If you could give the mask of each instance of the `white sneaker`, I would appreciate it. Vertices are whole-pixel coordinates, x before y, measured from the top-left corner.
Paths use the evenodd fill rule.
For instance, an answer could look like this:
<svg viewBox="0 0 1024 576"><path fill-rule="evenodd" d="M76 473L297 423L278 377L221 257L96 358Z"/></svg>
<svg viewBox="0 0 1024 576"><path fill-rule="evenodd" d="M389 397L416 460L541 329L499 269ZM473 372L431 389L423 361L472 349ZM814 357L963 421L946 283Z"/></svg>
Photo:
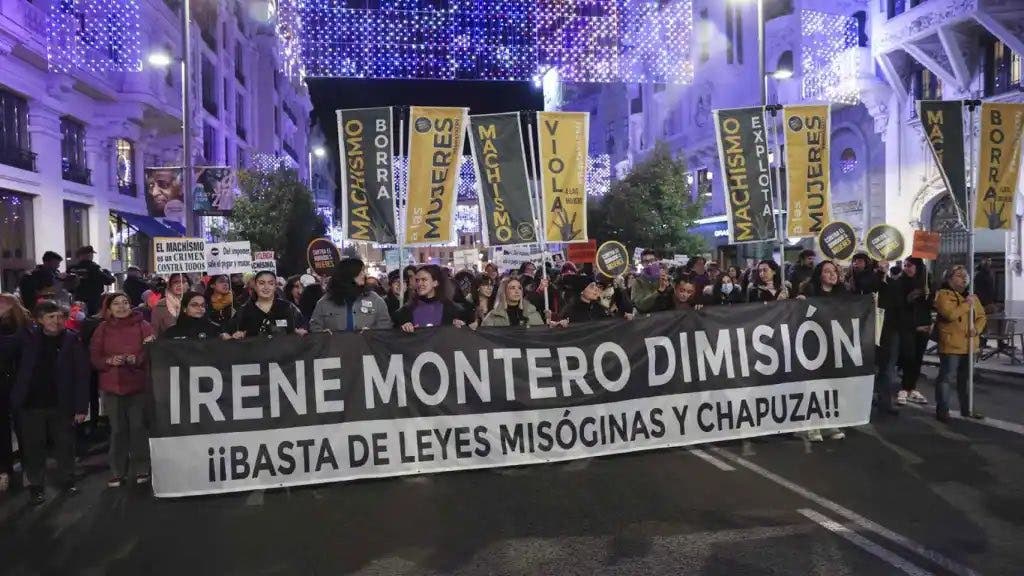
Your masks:
<svg viewBox="0 0 1024 576"><path fill-rule="evenodd" d="M900 390L897 395L896 403L899 405L907 405L908 393L904 390Z"/></svg>
<svg viewBox="0 0 1024 576"><path fill-rule="evenodd" d="M822 442L823 438L820 430L814 429L807 431L806 436L809 441L814 442Z"/></svg>
<svg viewBox="0 0 1024 576"><path fill-rule="evenodd" d="M911 402L918 404L928 404L927 398L917 390L912 390L908 395L907 399Z"/></svg>
<svg viewBox="0 0 1024 576"><path fill-rule="evenodd" d="M829 440L843 440L845 437L845 433L841 430L834 430L829 436Z"/></svg>

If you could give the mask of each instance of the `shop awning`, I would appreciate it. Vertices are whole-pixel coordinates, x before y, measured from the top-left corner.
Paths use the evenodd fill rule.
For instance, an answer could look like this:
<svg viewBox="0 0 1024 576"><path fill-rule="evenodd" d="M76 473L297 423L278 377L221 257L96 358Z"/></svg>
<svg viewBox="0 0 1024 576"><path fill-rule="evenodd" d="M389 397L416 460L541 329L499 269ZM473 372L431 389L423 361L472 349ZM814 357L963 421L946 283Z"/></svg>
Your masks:
<svg viewBox="0 0 1024 576"><path fill-rule="evenodd" d="M152 238L159 237L180 237L185 235L185 229L180 223L167 221L162 221L150 216L117 211L113 211L114 214L124 219L129 226L135 228L140 232Z"/></svg>

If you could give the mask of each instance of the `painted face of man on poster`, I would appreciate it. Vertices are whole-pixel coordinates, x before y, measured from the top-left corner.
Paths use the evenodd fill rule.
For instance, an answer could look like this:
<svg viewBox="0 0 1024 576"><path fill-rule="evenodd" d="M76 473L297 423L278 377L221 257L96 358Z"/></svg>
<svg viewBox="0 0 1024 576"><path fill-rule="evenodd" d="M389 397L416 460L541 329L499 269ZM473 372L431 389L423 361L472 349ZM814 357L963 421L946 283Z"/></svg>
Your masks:
<svg viewBox="0 0 1024 576"><path fill-rule="evenodd" d="M147 187L148 201L155 212L151 215L163 216L168 202L181 199L181 194L179 174L176 170L169 169L167 170L154 170L147 173Z"/></svg>

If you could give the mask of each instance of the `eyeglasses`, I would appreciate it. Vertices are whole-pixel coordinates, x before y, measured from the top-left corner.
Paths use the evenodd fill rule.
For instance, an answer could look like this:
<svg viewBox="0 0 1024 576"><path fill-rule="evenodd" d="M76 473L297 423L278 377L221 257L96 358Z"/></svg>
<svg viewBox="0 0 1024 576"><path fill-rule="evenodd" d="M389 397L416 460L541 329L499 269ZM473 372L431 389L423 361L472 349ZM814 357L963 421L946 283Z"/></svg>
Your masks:
<svg viewBox="0 0 1024 576"><path fill-rule="evenodd" d="M188 304L189 307L194 308L206 308L206 304L205 303L197 302L192 302Z"/></svg>
<svg viewBox="0 0 1024 576"><path fill-rule="evenodd" d="M642 263L646 265L654 263L658 261L654 258L642 258Z"/></svg>

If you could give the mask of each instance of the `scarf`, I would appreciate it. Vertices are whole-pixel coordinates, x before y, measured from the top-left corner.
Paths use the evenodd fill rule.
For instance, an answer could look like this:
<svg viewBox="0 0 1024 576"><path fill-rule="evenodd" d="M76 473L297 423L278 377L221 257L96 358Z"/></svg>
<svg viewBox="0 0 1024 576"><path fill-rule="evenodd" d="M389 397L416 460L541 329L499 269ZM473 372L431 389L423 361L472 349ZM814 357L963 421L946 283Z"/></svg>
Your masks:
<svg viewBox="0 0 1024 576"><path fill-rule="evenodd" d="M219 312L233 305L233 293L221 294L215 292L210 295L210 302L211 306L215 311Z"/></svg>
<svg viewBox="0 0 1024 576"><path fill-rule="evenodd" d="M164 297L165 304L171 316L176 319L179 316L181 303L181 298L172 294L169 290Z"/></svg>

